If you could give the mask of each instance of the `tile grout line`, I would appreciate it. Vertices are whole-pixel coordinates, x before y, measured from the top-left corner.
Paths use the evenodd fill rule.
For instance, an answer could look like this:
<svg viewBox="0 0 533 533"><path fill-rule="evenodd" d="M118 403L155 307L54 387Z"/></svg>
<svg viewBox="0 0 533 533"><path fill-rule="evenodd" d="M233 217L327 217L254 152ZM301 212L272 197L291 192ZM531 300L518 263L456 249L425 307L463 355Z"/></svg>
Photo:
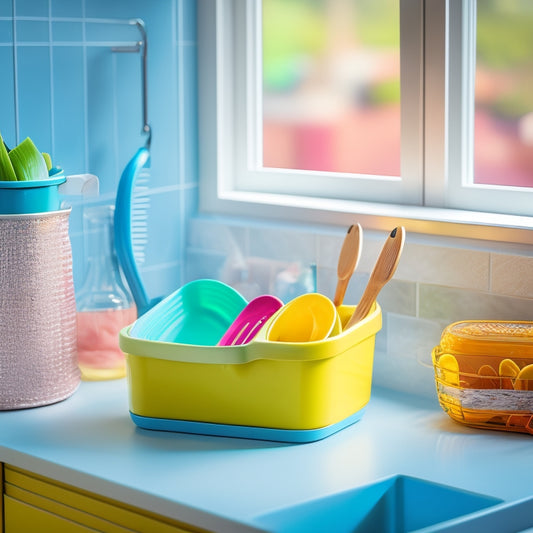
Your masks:
<svg viewBox="0 0 533 533"><path fill-rule="evenodd" d="M183 35L183 12L184 14L183 0L177 0L175 17L176 24L173 26L176 32L173 40L176 44L177 50L177 80L178 100L177 105L178 118L179 170L178 183L179 181L179 199L180 213L179 220L180 226L179 230L182 244L180 251L181 275L182 282L184 274L186 233L185 222L185 195L183 185L186 181L185 176L185 129L184 110L185 106L184 97L184 67L183 63L184 57L183 48L181 45L181 39Z"/></svg>
<svg viewBox="0 0 533 533"><path fill-rule="evenodd" d="M49 53L50 75L50 112L51 146L51 151L52 161L55 161L56 157L55 150L55 118L54 93L55 95L54 86L54 57L52 43L52 39L51 2L48 2L48 26L49 36L48 49Z"/></svg>
<svg viewBox="0 0 533 533"><path fill-rule="evenodd" d="M417 282L415 282L415 318L418 319L420 318L420 284L417 280Z"/></svg>
<svg viewBox="0 0 533 533"><path fill-rule="evenodd" d="M86 9L86 0L82 0L82 13L83 17L82 26L82 42L83 46L82 50L83 72L83 89L84 111L84 135L85 139L84 146L84 166L87 173L89 170L89 151L88 128L88 119L89 115L88 110L88 74L87 57L86 34L86 25L85 21Z"/></svg>
<svg viewBox="0 0 533 533"><path fill-rule="evenodd" d="M59 48L62 47L84 47L88 46L87 42L79 41L68 41L52 42L52 43L45 41L22 41L17 43L13 46L19 47L46 47L50 46ZM90 46L95 47L107 48L114 46L127 46L134 45L135 41L90 41ZM0 43L0 46L12 46L10 43Z"/></svg>
<svg viewBox="0 0 533 533"><path fill-rule="evenodd" d="M488 257L488 292L491 293L493 292L493 278L492 273L493 267L493 263L492 258L493 260L493 254L489 252Z"/></svg>
<svg viewBox="0 0 533 533"><path fill-rule="evenodd" d="M18 93L18 76L17 45L16 47L17 40L16 21L15 17L16 9L16 0L12 0L13 20L12 24L13 32L13 52L14 82L14 94L15 128L15 144L19 144L20 134L19 104Z"/></svg>
<svg viewBox="0 0 533 533"><path fill-rule="evenodd" d="M53 22L76 22L85 23L106 24L115 25L117 24L130 25L130 18L107 18L85 17L85 10L82 6L82 17L68 17L26 16L0 17L0 20L11 20L11 18L17 21L42 22L47 22L50 17Z"/></svg>
<svg viewBox="0 0 533 533"><path fill-rule="evenodd" d="M118 62L117 54L111 54L112 74L111 86L113 105L112 115L113 123L112 127L113 131L114 165L114 170L115 168L113 183L114 185L113 190L118 193L118 188L120 176L119 163L119 137L118 133L119 129L118 106L118 89L117 60Z"/></svg>

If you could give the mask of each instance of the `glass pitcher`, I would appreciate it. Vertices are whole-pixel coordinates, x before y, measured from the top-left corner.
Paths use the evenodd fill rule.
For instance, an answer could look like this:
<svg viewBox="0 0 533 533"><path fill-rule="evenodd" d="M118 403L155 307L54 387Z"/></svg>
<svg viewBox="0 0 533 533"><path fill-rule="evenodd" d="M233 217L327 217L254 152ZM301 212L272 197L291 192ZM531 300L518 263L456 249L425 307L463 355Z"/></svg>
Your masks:
<svg viewBox="0 0 533 533"><path fill-rule="evenodd" d="M87 268L84 284L76 296L78 347L78 362L83 380L102 380L123 378L126 374L125 357L118 344L120 330L136 320L137 312L132 296L123 279L119 266L114 246L113 229L114 205L99 205L85 208L83 218Z"/></svg>

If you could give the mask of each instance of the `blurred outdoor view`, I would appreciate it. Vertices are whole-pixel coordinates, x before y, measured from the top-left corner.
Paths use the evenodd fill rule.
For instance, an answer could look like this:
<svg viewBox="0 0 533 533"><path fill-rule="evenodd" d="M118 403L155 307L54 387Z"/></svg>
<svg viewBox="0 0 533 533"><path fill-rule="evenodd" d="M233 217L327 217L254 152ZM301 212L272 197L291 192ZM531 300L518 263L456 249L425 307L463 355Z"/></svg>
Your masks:
<svg viewBox="0 0 533 533"><path fill-rule="evenodd" d="M475 102L475 150L474 165L475 183L523 186L533 187L533 2L529 0L477 0L477 44Z"/></svg>
<svg viewBox="0 0 533 533"><path fill-rule="evenodd" d="M400 97L399 0L263 0L263 167L384 175L400 175ZM502 185L533 186L533 9L533 0L478 0L475 111L475 182Z"/></svg>

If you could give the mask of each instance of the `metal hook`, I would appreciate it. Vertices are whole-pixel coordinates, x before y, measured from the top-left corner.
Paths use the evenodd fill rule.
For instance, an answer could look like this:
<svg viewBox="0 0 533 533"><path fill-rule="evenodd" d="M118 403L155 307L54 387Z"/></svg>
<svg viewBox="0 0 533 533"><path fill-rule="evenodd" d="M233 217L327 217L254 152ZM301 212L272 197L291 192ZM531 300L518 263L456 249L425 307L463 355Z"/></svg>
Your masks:
<svg viewBox="0 0 533 533"><path fill-rule="evenodd" d="M141 35L141 40L137 42L135 46L122 46L112 47L112 52L125 53L136 53L141 52L142 54L141 70L143 121L142 131L147 137L145 145L146 149L150 149L152 133L151 128L148 122L147 99L147 50L148 46L147 39L147 35L144 22L142 19L133 19L127 22L137 27Z"/></svg>

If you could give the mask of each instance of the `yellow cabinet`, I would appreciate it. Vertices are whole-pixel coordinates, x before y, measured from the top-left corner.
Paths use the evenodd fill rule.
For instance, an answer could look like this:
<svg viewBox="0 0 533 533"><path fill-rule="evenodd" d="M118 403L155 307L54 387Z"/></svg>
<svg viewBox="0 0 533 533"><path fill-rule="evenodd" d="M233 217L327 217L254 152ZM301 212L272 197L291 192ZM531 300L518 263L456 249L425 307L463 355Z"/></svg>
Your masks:
<svg viewBox="0 0 533 533"><path fill-rule="evenodd" d="M4 502L5 518L4 522L5 532L39 531L41 533L75 533L94 532L95 530L82 525L36 507L29 505L9 496L4 496Z"/></svg>
<svg viewBox="0 0 533 533"><path fill-rule="evenodd" d="M3 494L0 503L0 533L19 533L23 531L37 531L41 533L78 533L91 532L120 533L132 532L163 533L187 533L201 531L192 527L138 508L127 505L32 473L9 465L4 465L0 470L0 484L3 488Z"/></svg>
<svg viewBox="0 0 533 533"><path fill-rule="evenodd" d="M3 489L4 485L3 480L3 463L0 462L0 533L4 533L3 523L4 523L3 501L4 499L3 495L4 491Z"/></svg>

